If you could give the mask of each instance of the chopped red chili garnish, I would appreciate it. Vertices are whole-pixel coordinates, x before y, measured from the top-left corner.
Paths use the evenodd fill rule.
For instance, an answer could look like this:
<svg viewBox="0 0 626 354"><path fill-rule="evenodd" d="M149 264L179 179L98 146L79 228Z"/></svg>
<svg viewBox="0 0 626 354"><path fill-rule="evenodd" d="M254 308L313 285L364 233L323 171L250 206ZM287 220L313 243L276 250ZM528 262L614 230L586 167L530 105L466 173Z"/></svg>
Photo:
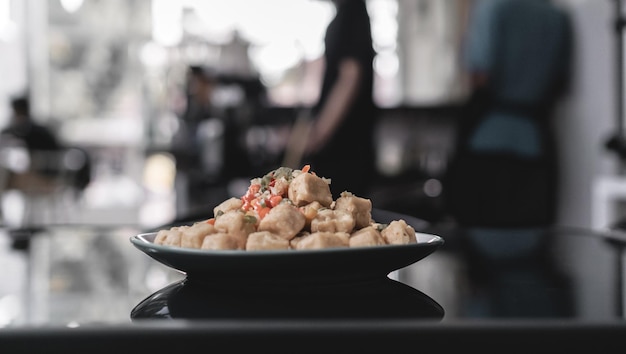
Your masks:
<svg viewBox="0 0 626 354"><path fill-rule="evenodd" d="M278 195L273 195L269 197L268 203L270 207L274 207L278 205L282 200L283 199L282 196Z"/></svg>
<svg viewBox="0 0 626 354"><path fill-rule="evenodd" d="M267 207L263 207L259 209L258 208L257 212L259 216L260 219L262 219L270 212L271 208Z"/></svg>

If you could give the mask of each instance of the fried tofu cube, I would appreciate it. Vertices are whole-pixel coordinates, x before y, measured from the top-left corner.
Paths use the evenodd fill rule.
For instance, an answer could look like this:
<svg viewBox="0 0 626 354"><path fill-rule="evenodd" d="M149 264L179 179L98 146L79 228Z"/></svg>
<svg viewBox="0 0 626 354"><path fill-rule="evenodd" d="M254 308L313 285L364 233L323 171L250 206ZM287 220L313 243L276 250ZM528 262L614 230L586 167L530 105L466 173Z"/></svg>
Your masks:
<svg viewBox="0 0 626 354"><path fill-rule="evenodd" d="M179 247L181 246L182 232L189 226L176 226L178 227L173 227L168 230L162 230L157 233L157 237L155 239L155 243L170 246Z"/></svg>
<svg viewBox="0 0 626 354"><path fill-rule="evenodd" d="M214 226L217 232L224 233L230 235L238 240L238 249L244 249L249 234L255 231L255 224L256 220L252 220L242 212L238 210L231 210L216 218Z"/></svg>
<svg viewBox="0 0 626 354"><path fill-rule="evenodd" d="M206 222L198 222L183 231L181 237L181 247L200 249L202 244L205 237L210 234L216 232L214 225L212 225Z"/></svg>
<svg viewBox="0 0 626 354"><path fill-rule="evenodd" d="M288 250L290 247L290 241L278 235L276 235L268 231L259 231L257 232L251 233L248 237L246 245L246 250L250 251L259 250Z"/></svg>
<svg viewBox="0 0 626 354"><path fill-rule="evenodd" d="M405 220L400 219L393 221L385 228L381 231L382 236L388 244L392 244L401 245L406 244L417 243L415 231L413 227L407 224Z"/></svg>
<svg viewBox="0 0 626 354"><path fill-rule="evenodd" d="M239 198L232 197L224 201L215 207L214 206L213 213L214 217L217 217L227 212L240 209L243 205L243 201Z"/></svg>
<svg viewBox="0 0 626 354"><path fill-rule="evenodd" d="M296 250L324 249L331 248L345 248L349 247L349 234L345 233L337 232L316 232L305 236L300 239L295 245Z"/></svg>
<svg viewBox="0 0 626 354"><path fill-rule="evenodd" d="M325 180L318 176L308 173L302 173L295 177L290 183L288 191L288 198L298 207L317 201L323 206L330 207L333 200L329 185Z"/></svg>
<svg viewBox="0 0 626 354"><path fill-rule="evenodd" d="M294 238L289 241L290 243L290 248L292 249L296 249L297 247L298 242L302 240L302 239L310 234L311 233L307 231L303 231L299 233Z"/></svg>
<svg viewBox="0 0 626 354"><path fill-rule="evenodd" d="M319 210L317 215L311 222L311 232L339 232L352 233L355 226L355 220L349 212L341 210L323 209Z"/></svg>
<svg viewBox="0 0 626 354"><path fill-rule="evenodd" d="M288 203L281 203L270 210L266 216L260 221L257 231L268 231L281 237L287 240L291 240L304 228L306 221L304 214L296 207Z"/></svg>
<svg viewBox="0 0 626 354"><path fill-rule="evenodd" d="M323 208L325 208L317 201L313 202L300 207L299 208L305 217L306 222L304 227L310 229L311 223L311 222L317 215L319 210Z"/></svg>
<svg viewBox="0 0 626 354"><path fill-rule="evenodd" d="M385 240L381 234L376 228L372 226L368 226L359 230L355 232L350 236L349 243L349 247L359 247L378 246L387 244Z"/></svg>
<svg viewBox="0 0 626 354"><path fill-rule="evenodd" d="M370 199L368 199L356 196L349 192L342 192L339 198L335 202L334 210L344 210L350 213L355 220L355 228L360 229L369 226L372 222L372 218L371 214L372 208L372 203Z"/></svg>
<svg viewBox="0 0 626 354"><path fill-rule="evenodd" d="M170 230L164 229L158 231L153 242L155 244L162 245L164 244Z"/></svg>
<svg viewBox="0 0 626 354"><path fill-rule="evenodd" d="M205 237L201 246L201 249L208 250L243 250L245 246L241 246L240 239L234 236L228 234L222 233L215 233L217 234L212 234Z"/></svg>

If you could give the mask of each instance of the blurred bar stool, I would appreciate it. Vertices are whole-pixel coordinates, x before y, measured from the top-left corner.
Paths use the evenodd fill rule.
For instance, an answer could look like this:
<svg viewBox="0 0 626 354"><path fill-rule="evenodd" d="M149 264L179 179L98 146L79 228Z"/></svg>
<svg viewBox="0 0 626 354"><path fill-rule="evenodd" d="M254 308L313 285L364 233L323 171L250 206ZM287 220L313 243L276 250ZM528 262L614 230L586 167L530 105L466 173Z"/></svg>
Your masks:
<svg viewBox="0 0 626 354"><path fill-rule="evenodd" d="M81 190L81 186L78 180L80 174L87 165L89 160L86 152L77 148L67 148L51 151L35 151L29 152L24 145L17 141L1 141L0 146L0 194L2 198L1 216L3 225L16 232L32 230L45 227L46 224L66 223L71 221L76 202Z"/></svg>
<svg viewBox="0 0 626 354"><path fill-rule="evenodd" d="M41 279L41 269L45 269L47 261L32 252L33 238L46 233L51 226L75 222L74 217L82 185L78 179L88 165L89 157L85 151L77 148L65 148L54 150L29 151L21 141L3 138L0 142L0 190L1 206L0 210L1 224L10 245L14 250L25 253L27 278L22 296L27 319L36 311L25 305L34 299Z"/></svg>

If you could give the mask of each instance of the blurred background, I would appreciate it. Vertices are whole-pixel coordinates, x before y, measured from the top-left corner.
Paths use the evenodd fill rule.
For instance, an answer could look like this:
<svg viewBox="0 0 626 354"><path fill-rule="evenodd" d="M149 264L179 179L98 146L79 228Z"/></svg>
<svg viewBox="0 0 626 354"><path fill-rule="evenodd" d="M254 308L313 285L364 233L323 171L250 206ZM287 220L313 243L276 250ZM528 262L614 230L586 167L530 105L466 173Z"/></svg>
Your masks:
<svg viewBox="0 0 626 354"><path fill-rule="evenodd" d="M21 226L71 223L123 227L120 238L123 245L131 231L151 228L191 214L212 213L212 206L230 196L241 196L251 179L281 165L288 132L300 109L316 102L323 69L324 33L336 10L331 1L313 0L106 0L0 0L0 128L10 124L10 100L18 95L29 98L34 119L54 132L67 151L60 158L63 168L53 186L42 191L31 185L17 187L3 179L1 219L5 225ZM375 51L374 101L382 109L376 128L376 172L372 200L376 207L409 214L436 223L448 220L441 199L445 191L442 182L452 153L459 112L469 93L468 78L460 63L471 0L367 0ZM618 82L619 70L615 2L607 0L561 0L555 2L570 12L574 33L574 59L570 90L557 107L555 122L560 162L558 224L584 228L606 228L619 221L626 195L620 157L604 146L607 139L622 130ZM210 78L211 117L194 126L185 121L194 71ZM19 172L37 161L5 140L0 158L6 171ZM600 261L594 267L610 266Z"/></svg>
<svg viewBox="0 0 626 354"><path fill-rule="evenodd" d="M79 147L90 153L92 178L79 197L81 217L154 224L224 199L223 184L234 179L258 176L280 165L285 136L299 108L315 104L321 82L324 33L336 10L330 1L155 1L2 1L0 13L2 76L0 101L8 102L0 110L0 125L8 124L10 97L23 93L30 97L34 118L54 130L66 145ZM467 92L458 57L466 9L464 2L368 0L375 50L375 101L384 111L377 134L377 162L381 193L388 185L403 186L407 211L429 218L438 218L437 198L441 187L435 180L444 172L453 127L451 113ZM215 117L191 133L183 120L188 94L188 69L193 66L204 68L220 79L211 94ZM193 151L186 144L192 134L202 135L202 144ZM239 151L236 163L226 159L224 149ZM191 153L200 154L201 165L187 166ZM429 189L422 185L432 178Z"/></svg>
<svg viewBox="0 0 626 354"><path fill-rule="evenodd" d="M321 81L324 30L334 15L334 5L329 1L304 0L232 1L78 1L0 1L0 103L0 127L9 124L9 99L23 93L30 98L34 118L52 129L66 145L80 147L91 154L91 179L76 201L85 216L114 221L158 223L224 197L211 188L221 186L226 178L257 176L280 164L285 129L293 120L297 109L315 103ZM467 80L459 62L470 1L372 0L367 2L371 17L373 42L376 51L374 97L383 111L377 131L377 158L380 205L386 208L389 185L404 192L394 194L393 207L430 220L441 217L438 201L442 186L438 183L452 148L456 111L468 93ZM615 173L615 158L603 148L603 140L615 129L614 15L612 1L560 1L572 14L575 30L575 65L572 90L560 108L556 125L562 149L563 222L589 226L592 222L592 186L597 179ZM202 66L221 78L211 94L216 116L192 133L205 135L196 153L201 154L202 166L185 166L187 129L182 118L187 100L187 72L190 66ZM224 175L224 145L240 151L237 163ZM198 191L191 196L185 191L191 188ZM222 122L228 116L229 130ZM172 205L154 210L156 205Z"/></svg>
<svg viewBox="0 0 626 354"><path fill-rule="evenodd" d="M320 83L324 31L335 10L329 1L183 1L136 0L132 1L21 1L1 0L0 5L0 103L0 127L9 123L9 98L23 93L30 97L34 117L54 130L66 144L83 148L92 155L92 178L79 199L83 210L100 210L96 217L137 221L154 198L168 190L181 191L198 181L186 171L175 171L176 137L185 127L180 123L186 100L186 74L189 66L203 66L224 77L213 94L215 107L234 120L236 144L246 155L238 171L243 177L253 176L280 162L280 126L293 121L295 109L315 103ZM459 57L469 2L465 1L391 0L369 0L375 51L375 102L383 109L377 144L381 186L394 179L402 180L410 194L411 212L430 219L439 217L437 208L438 184L431 181L425 191L421 182L436 179L444 172L454 127L453 113L468 91ZM615 129L615 61L614 4L610 1L559 0L572 14L575 33L575 62L573 87L558 113L557 130L562 147L563 222L589 226L592 222L592 186L596 180L617 171L615 158L603 148L603 140ZM205 183L217 178L223 162L218 154L204 157ZM208 124L198 133L207 135L206 144L223 144L224 129L218 124ZM162 220L194 206L184 193L177 195L175 207Z"/></svg>

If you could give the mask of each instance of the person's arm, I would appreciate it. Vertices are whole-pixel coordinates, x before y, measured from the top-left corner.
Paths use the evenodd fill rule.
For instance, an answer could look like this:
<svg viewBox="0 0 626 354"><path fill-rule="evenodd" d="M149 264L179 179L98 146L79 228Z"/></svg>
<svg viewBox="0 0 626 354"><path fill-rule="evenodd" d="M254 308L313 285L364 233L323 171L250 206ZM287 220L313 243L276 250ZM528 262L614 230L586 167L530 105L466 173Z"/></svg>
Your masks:
<svg viewBox="0 0 626 354"><path fill-rule="evenodd" d="M333 134L344 118L346 113L356 97L357 93L363 73L360 65L357 60L350 58L346 58L340 62L338 79L330 92L327 100L320 112L311 129L306 150L307 153L314 153L323 147Z"/></svg>

